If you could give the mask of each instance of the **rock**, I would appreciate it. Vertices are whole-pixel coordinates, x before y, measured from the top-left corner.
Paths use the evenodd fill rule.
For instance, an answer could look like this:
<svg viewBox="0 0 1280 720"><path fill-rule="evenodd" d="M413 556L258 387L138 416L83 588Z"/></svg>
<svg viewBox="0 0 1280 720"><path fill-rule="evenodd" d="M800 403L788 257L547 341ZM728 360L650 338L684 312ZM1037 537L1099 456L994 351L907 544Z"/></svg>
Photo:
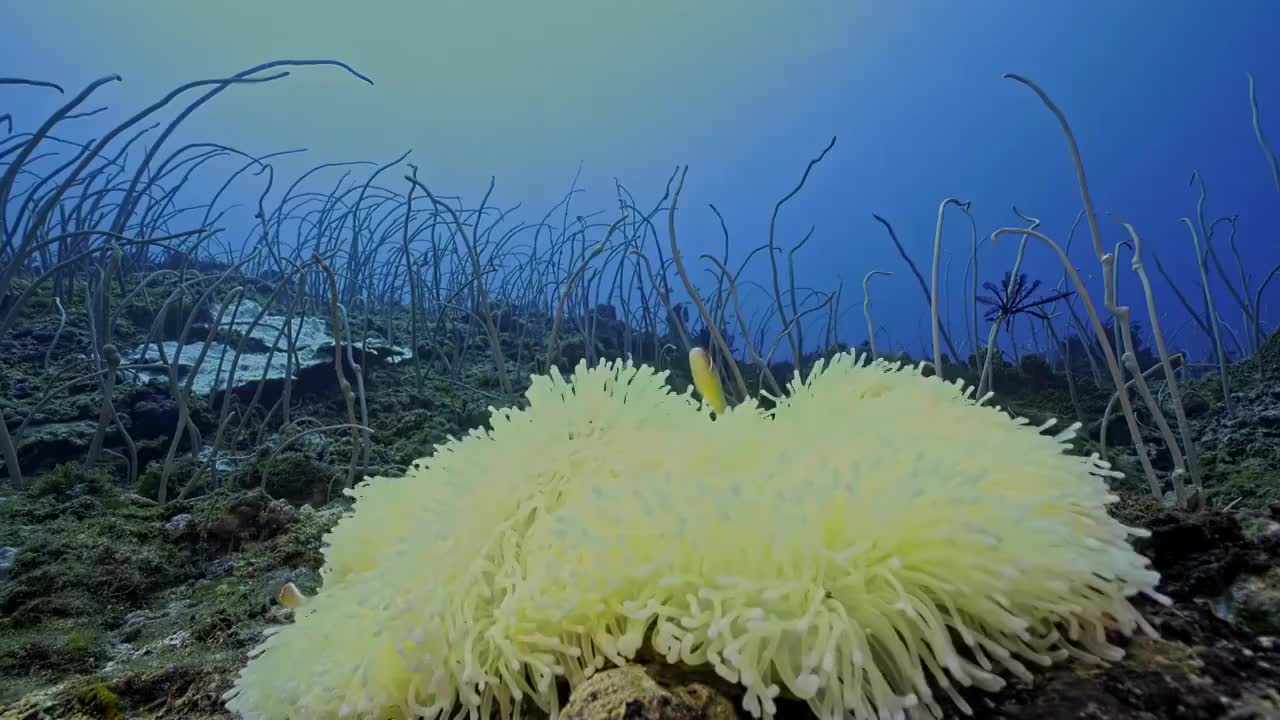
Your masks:
<svg viewBox="0 0 1280 720"><path fill-rule="evenodd" d="M1264 574L1241 578L1231 587L1227 594L1227 602L1230 615L1257 636L1280 636L1280 568L1274 568Z"/></svg>
<svg viewBox="0 0 1280 720"><path fill-rule="evenodd" d="M0 707L0 720L93 720L94 716L79 710L78 703L68 700L71 682L65 681L60 683L41 688L12 702Z"/></svg>
<svg viewBox="0 0 1280 720"><path fill-rule="evenodd" d="M662 684L642 666L631 665L599 672L583 682L573 693L561 716L565 720L733 720L737 715L734 704L716 689L698 682L681 683L677 678L674 685Z"/></svg>
<svg viewBox="0 0 1280 720"><path fill-rule="evenodd" d="M1199 394L1191 394L1184 397L1184 411L1187 417L1191 419L1201 418L1212 410L1209 401Z"/></svg>
<svg viewBox="0 0 1280 720"><path fill-rule="evenodd" d="M57 336L58 342L51 357L52 363L56 365L61 356L86 350L90 343L90 337L86 330L70 324L64 326L58 335L58 319L54 317L46 320L32 322L28 324L20 323L0 345L0 350L5 358L11 361L32 362L36 361L41 362L50 349L53 339Z"/></svg>
<svg viewBox="0 0 1280 720"><path fill-rule="evenodd" d="M97 422L93 420L78 420L27 426L16 444L20 464L26 473L33 474L66 461L82 459L97 428ZM109 445L119 442L117 429L113 425L108 428L106 438Z"/></svg>
<svg viewBox="0 0 1280 720"><path fill-rule="evenodd" d="M181 513L173 517L166 523L165 528L172 536L176 537L183 534L193 519L193 515L189 513Z"/></svg>
<svg viewBox="0 0 1280 720"><path fill-rule="evenodd" d="M157 623L168 622L182 612L190 608L190 602L179 600L171 603L163 608L152 610L137 610L129 613L125 616L123 626L115 633L120 642L131 643L139 637L144 629Z"/></svg>
<svg viewBox="0 0 1280 720"><path fill-rule="evenodd" d="M215 559L207 564L204 569L204 577L207 579L214 579L231 575L235 571L236 558L229 556Z"/></svg>
<svg viewBox="0 0 1280 720"><path fill-rule="evenodd" d="M131 422L131 434L136 441L160 437L168 437L176 428L179 415L178 406L165 384L151 382L131 387L128 399L128 412Z"/></svg>
<svg viewBox="0 0 1280 720"><path fill-rule="evenodd" d="M1224 513L1185 514L1169 512L1153 518L1146 524L1152 536L1135 540L1134 547L1152 559L1153 568L1161 573L1161 591L1177 600L1191 600L1201 597L1219 597L1239 578L1266 569L1273 563L1264 549L1249 541L1237 515Z"/></svg>
<svg viewBox="0 0 1280 720"><path fill-rule="evenodd" d="M193 639L191 633L186 630L178 630L160 641L162 645L172 648L182 648L192 644Z"/></svg>
<svg viewBox="0 0 1280 720"><path fill-rule="evenodd" d="M266 614L266 621L271 624L287 624L292 621L294 614L294 610L278 605L272 605Z"/></svg>
<svg viewBox="0 0 1280 720"><path fill-rule="evenodd" d="M176 515L169 523L175 527L170 536L175 540L203 544L212 558L238 548L247 540L267 540L280 534L297 520L297 510L286 501L271 499L259 489L220 497L215 504L199 511L199 518L183 519L180 524L173 522L188 514Z"/></svg>
<svg viewBox="0 0 1280 720"><path fill-rule="evenodd" d="M1193 425L1206 475L1205 488L1211 506L1221 507L1234 502L1239 502L1241 508L1261 509L1280 499L1280 484L1275 481L1280 475L1280 390L1265 385L1246 388L1233 394L1234 412L1231 416L1221 413L1199 419Z"/></svg>
<svg viewBox="0 0 1280 720"><path fill-rule="evenodd" d="M286 500L296 505L303 505L311 503L323 503L334 475L334 469L314 459L311 453L297 452L283 452L259 461L249 472L245 485L262 487L273 497Z"/></svg>
<svg viewBox="0 0 1280 720"><path fill-rule="evenodd" d="M282 527L292 524L296 519L298 514L296 508L284 499L275 499L270 502L267 507L265 513L268 524L276 525Z"/></svg>
<svg viewBox="0 0 1280 720"><path fill-rule="evenodd" d="M1251 542L1261 544L1268 543L1280 548L1280 522L1270 517L1251 518L1243 524L1242 528L1245 538ZM1280 512L1280 504L1273 508L1273 514Z"/></svg>
<svg viewBox="0 0 1280 720"><path fill-rule="evenodd" d="M0 547L0 581L6 580L13 567L15 559L17 555L17 548L10 546Z"/></svg>
<svg viewBox="0 0 1280 720"><path fill-rule="evenodd" d="M230 381L234 389L264 380L279 380L285 378L288 341L279 330L288 324L296 334L297 366L293 368L294 376L309 368L333 363L334 340L326 322L314 316L298 320L268 313L250 332L250 326L263 308L253 300L243 300L237 310L227 307L222 323L214 332L214 338L192 384L192 393L204 396L223 390ZM179 363L179 376L185 379L202 350L208 333L207 328L198 339L188 336L189 342L181 346L175 341L161 343L165 357L170 363L177 354ZM388 345L379 338L372 336L366 341L355 339L360 348L367 348L370 355L391 363L399 363L412 355L410 350ZM127 363L157 363L161 357L156 344L129 349L124 355ZM147 379L167 379L166 371L142 371L141 376ZM242 346L233 379L230 375L234 358ZM215 318L221 310L216 307L211 310Z"/></svg>

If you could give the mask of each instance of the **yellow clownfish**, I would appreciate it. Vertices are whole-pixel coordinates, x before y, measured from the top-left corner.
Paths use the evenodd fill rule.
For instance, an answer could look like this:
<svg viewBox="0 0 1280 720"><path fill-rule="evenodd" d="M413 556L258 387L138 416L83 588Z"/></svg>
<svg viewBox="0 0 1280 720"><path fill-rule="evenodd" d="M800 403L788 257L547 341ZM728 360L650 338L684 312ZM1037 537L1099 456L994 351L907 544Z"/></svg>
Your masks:
<svg viewBox="0 0 1280 720"><path fill-rule="evenodd" d="M307 599L293 582L289 582L281 588L277 595L277 602L282 606L286 608L295 610L303 606Z"/></svg>
<svg viewBox="0 0 1280 720"><path fill-rule="evenodd" d="M712 364L708 354L703 348L695 347L690 350L689 361L694 386L707 404L718 414L723 414L727 406L724 391L716 371Z"/></svg>

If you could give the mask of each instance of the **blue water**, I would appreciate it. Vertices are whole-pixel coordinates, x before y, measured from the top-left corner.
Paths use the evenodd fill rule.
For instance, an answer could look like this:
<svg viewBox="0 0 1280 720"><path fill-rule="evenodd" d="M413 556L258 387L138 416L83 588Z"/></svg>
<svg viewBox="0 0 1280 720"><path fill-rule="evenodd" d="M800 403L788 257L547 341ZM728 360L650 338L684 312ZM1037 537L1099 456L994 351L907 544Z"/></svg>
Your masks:
<svg viewBox="0 0 1280 720"><path fill-rule="evenodd" d="M617 180L647 209L656 203L677 163L690 165L679 221L681 245L688 257L721 249L721 230L709 203L726 218L734 266L766 238L772 206L797 183L807 163L836 135L836 145L779 215L777 242L788 249L813 228L813 237L796 256L797 285L826 293L843 283L839 338L854 345L865 338L860 283L870 269L896 272L875 282L875 320L887 330L879 342L920 355L927 347L927 315L922 294L871 213L890 219L910 254L927 274L937 205L948 196L970 201L980 234L1017 221L1011 206L1042 220L1044 231L1063 242L1081 204L1063 138L1055 121L1029 90L1000 77L1011 70L1037 80L1066 112L1079 141L1108 247L1126 236L1106 213L1135 224L1185 294L1199 304L1199 280L1183 216L1195 216L1198 189L1188 183L1195 169L1207 180L1206 221L1237 214L1239 258L1253 287L1280 258L1280 195L1255 139L1247 99L1246 71L1255 72L1264 131L1280 143L1280 67L1273 48L1280 6L1264 2L1032 3L854 3L662 2L632 6L581 1L533 4L399 3L309 3L305 12L290 6L158 5L134 1L70 8L52 3L10 4L0 22L0 74L57 81L72 91L107 73L124 77L92 96L85 108L110 107L74 127L88 138L187 80L223 76L272 58L340 58L374 79L372 88L331 69L300 69L281 81L229 91L194 114L166 146L209 139L256 154L303 147L308 152L275 160L277 188L315 163L352 160L388 162L406 150L436 190L476 202L496 176L494 203L533 223L577 181L572 212L608 223L617 209ZM956 338L965 338L963 274L970 240L968 221L954 213L944 233L944 318ZM1204 356L1210 347L1156 275L1157 305L1173 344ZM18 128L29 128L62 98L49 92L5 87L0 93ZM248 182L227 193L226 238L250 237L258 185ZM1016 243L1008 239L981 248L980 281L998 281L1011 264ZM767 267L761 254L747 272L744 302L758 310L770 306ZM1043 247L1032 247L1023 268L1031 276L1056 286L1061 268ZM1087 234L1080 232L1070 254L1096 294L1100 279ZM1211 282L1227 333L1246 333L1238 309L1216 275ZM229 164L191 178L189 197L207 197L225 178ZM1121 254L1121 296L1145 318L1126 252ZM1280 283L1273 283L1261 308L1264 321L1274 319ZM1217 244L1234 282L1238 272L1221 233ZM826 314L814 313L806 337L821 337ZM700 285L710 287L709 265L700 263ZM401 188L402 163L387 184Z"/></svg>

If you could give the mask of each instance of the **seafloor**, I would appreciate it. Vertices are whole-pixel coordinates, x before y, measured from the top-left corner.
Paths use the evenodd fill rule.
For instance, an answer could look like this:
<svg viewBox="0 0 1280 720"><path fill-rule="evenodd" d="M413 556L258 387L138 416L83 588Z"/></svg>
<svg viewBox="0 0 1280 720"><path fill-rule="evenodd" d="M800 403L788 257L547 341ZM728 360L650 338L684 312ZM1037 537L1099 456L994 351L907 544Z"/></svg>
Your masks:
<svg viewBox="0 0 1280 720"><path fill-rule="evenodd" d="M0 409L13 432L40 402L18 445L28 477L23 487L0 490L0 718L225 718L220 697L265 628L291 619L274 595L288 581L311 593L318 587L322 537L348 508L342 499L325 500L351 458L345 433L318 433L282 452L228 453L219 463L220 489L160 505L154 501L162 460L179 413L163 381L118 387L116 405L136 445L140 478L130 485L122 439L108 434L102 464L88 472L81 464L98 422L98 384L80 381L45 400L51 369L89 342L76 328L75 310L50 354L58 323L45 298L32 303L21 326L0 342ZM1153 529L1140 546L1162 574L1173 607L1143 606L1161 638L1126 641L1127 659L1108 667L1073 663L1038 672L1033 683L1013 683L998 694L968 693L978 718L1165 718L1280 718L1280 349L1280 335L1273 335L1259 355L1232 368L1235 413L1227 417L1214 381L1197 381L1186 391L1205 465L1205 510L1169 511L1130 479L1115 488L1125 498L1112 509L1127 522ZM362 358L374 442L369 468L387 472L429 453L434 444L483 422L497 383L481 352L470 353L475 365L415 381L413 366ZM568 713L577 717L727 717L738 711L734 691L698 673L655 668L604 673L579 691ZM1032 418L1070 413L1065 388L1031 356L997 369L998 403ZM323 425L342 424L347 416L331 368L302 377L294 390L295 413ZM548 324L544 317L507 317L503 335L522 377L534 370ZM122 314L116 337L138 340L153 319L143 305ZM605 323L595 333L598 354L618 355L617 329ZM201 401L193 408L195 424L208 436L216 432L217 413ZM583 355L581 336L562 337L562 361L567 367ZM184 490L195 466L182 460L170 480L172 497ZM781 716L806 717L804 705L782 703ZM688 366L675 366L671 382L683 390ZM1106 401L1086 394L1082 401L1094 412ZM397 316L395 336L405 337L406 318ZM447 341L448 327L422 343ZM1122 445L1114 462L1129 470Z"/></svg>

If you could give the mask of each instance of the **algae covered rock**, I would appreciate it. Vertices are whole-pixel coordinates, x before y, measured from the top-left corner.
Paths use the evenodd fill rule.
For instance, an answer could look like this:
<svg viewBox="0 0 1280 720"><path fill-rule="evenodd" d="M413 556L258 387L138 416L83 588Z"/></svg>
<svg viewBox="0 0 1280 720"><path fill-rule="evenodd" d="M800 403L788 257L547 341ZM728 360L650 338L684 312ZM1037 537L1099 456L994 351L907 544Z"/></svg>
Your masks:
<svg viewBox="0 0 1280 720"><path fill-rule="evenodd" d="M1280 636L1280 568L1273 568L1266 573L1243 578L1234 584L1228 594L1228 601L1232 615L1257 636Z"/></svg>
<svg viewBox="0 0 1280 720"><path fill-rule="evenodd" d="M26 428L16 444L16 448L21 465L30 471L43 469L59 462L83 457L97 428L96 421L84 419L61 422L51 422ZM107 433L107 442L112 443L118 441L118 432L113 426Z"/></svg>
<svg viewBox="0 0 1280 720"><path fill-rule="evenodd" d="M245 299L236 307L211 307L214 316L222 315L222 323L216 328L205 358L191 380L193 392L204 397L223 390L230 384L233 389L256 383L261 380L283 380L290 371L296 376L307 369L332 364L334 341L327 322L317 317L290 318L265 311L256 301ZM172 341L128 349L124 355L128 362L142 364L160 362L162 346L165 358L178 357L182 376L192 371L194 362L201 354L205 341L188 337L185 346ZM388 345L376 337L370 337L360 344L361 356L396 363L411 357L409 350ZM144 370L139 373L146 379L163 379L167 373L157 370ZM295 354L296 362L290 369L285 358L291 349ZM279 330L286 326L295 334L292 343ZM237 355L235 375L231 377L232 361ZM255 324L255 319L261 314L261 320Z"/></svg>
<svg viewBox="0 0 1280 720"><path fill-rule="evenodd" d="M248 471L242 482L247 487L262 487L270 496L285 500L295 505L321 504L325 501L331 483L335 477L335 469L303 453L285 452L261 460Z"/></svg>

